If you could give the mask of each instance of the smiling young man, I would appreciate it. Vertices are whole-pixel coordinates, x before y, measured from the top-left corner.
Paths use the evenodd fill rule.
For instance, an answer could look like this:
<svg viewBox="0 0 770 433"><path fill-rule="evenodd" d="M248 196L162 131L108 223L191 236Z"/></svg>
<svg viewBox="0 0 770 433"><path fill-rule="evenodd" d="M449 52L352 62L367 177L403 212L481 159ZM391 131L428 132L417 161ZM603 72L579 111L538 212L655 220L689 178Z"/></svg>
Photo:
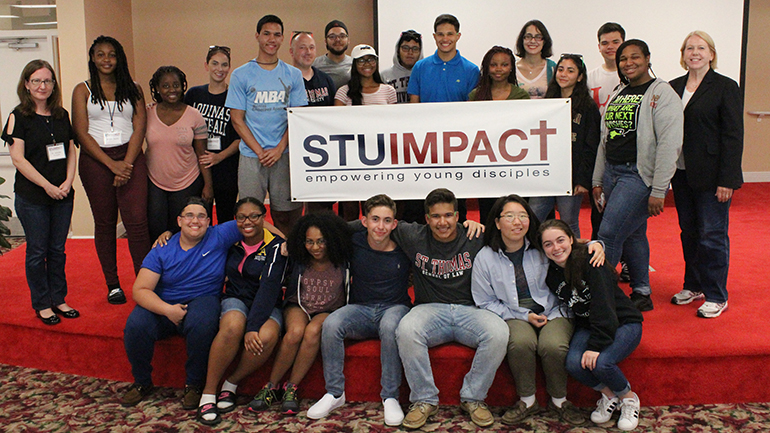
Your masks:
<svg viewBox="0 0 770 433"><path fill-rule="evenodd" d="M474 257L483 246L483 238L467 236L470 230L458 224L457 200L451 191L441 188L430 192L425 200L425 219L428 224L401 223L391 236L404 251L412 264L414 284L415 306L402 319L396 332L398 347L407 380L412 391L410 395L411 407L403 422L405 428L419 428L438 411L438 391L433 376L428 349L447 342L456 342L476 349L471 368L465 376L460 392L461 408L468 413L475 424L484 427L492 425L495 419L484 402L497 370L505 355L509 331L504 321L496 313L476 307L471 292L471 278ZM477 227L477 223L468 220L467 224Z"/></svg>
<svg viewBox="0 0 770 433"><path fill-rule="evenodd" d="M278 52L284 39L282 21L276 15L267 15L258 20L256 37L259 47L258 56L232 72L226 106L231 109L232 123L241 139L238 178L239 196L251 196L263 202L268 192L270 196L270 211L275 226L284 233L289 233L292 225L301 216L303 203L292 202L289 178L288 135L287 108L308 105L302 73L296 68L285 63L278 58Z"/></svg>
<svg viewBox="0 0 770 433"><path fill-rule="evenodd" d="M405 416L398 401L402 376L402 368L395 337L395 331L401 319L409 310L411 303L408 293L409 260L402 250L389 236L398 223L395 218L396 204L389 196L381 194L369 198L363 205L364 216L360 221L366 229L353 234L353 257L351 263L351 283L348 304L332 313L324 322L321 347L324 361L323 366L327 393L307 411L307 416L311 419L325 418L331 411L345 404L343 367L345 351L344 339L358 340L376 338L381 339L381 397L383 401L385 425L399 426Z"/></svg>
<svg viewBox="0 0 770 433"><path fill-rule="evenodd" d="M603 64L587 73L587 84L593 98L599 107L601 114L603 115L611 94L614 89L620 84L615 58L617 49L625 40L625 31L621 25L613 22L607 22L600 27L597 33L599 51L603 59Z"/></svg>
<svg viewBox="0 0 770 433"><path fill-rule="evenodd" d="M327 53L316 58L313 63L315 67L331 76L337 90L350 81L350 73L353 61L352 57L346 54L349 44L349 34L346 26L341 20L332 20L326 25L324 35L326 43Z"/></svg>
<svg viewBox="0 0 770 433"><path fill-rule="evenodd" d="M152 391L152 361L155 342L179 334L185 337L187 346L186 377L183 408L194 409L198 407L202 387L205 382L209 350L218 329L220 306L220 295L224 281L225 261L229 247L241 237L235 222L231 221L209 228L209 218L205 203L199 197L191 197L176 219L181 231L169 238L167 247L152 249L144 260L133 287L133 298L137 304L127 320L124 332L124 344L135 382L121 400L124 406L134 406Z"/></svg>

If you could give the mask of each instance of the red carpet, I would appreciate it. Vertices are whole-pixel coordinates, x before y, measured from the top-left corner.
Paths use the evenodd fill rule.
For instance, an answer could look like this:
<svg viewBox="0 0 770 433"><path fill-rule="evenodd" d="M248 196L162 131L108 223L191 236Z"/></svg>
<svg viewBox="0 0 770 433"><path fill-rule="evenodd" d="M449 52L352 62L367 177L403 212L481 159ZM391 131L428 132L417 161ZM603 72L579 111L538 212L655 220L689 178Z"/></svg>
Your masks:
<svg viewBox="0 0 770 433"><path fill-rule="evenodd" d="M745 185L734 197L731 214L732 257L729 283L730 307L722 317L712 320L699 319L694 315L698 305L674 306L669 303L670 297L681 289L683 266L676 213L670 198L662 215L649 220L653 296L655 311L645 313L644 333L641 345L622 367L645 405L757 402L770 402L770 327L764 313L770 311L770 300L764 284L766 276L759 274L766 264L754 250L757 245L770 245L770 216L766 211L770 196L770 183ZM122 330L133 305L113 306L106 303L107 291L91 240L69 240L67 246L68 303L81 311L82 317L53 327L45 326L34 316L24 275L24 245L0 257L0 289L5 301L0 308L0 363L127 381L132 380L122 341ZM379 359L378 342L351 344L346 362L348 400L379 400ZM469 368L472 350L448 344L432 350L433 367L443 403L457 403L462 376ZM183 340L176 338L159 343L155 351L155 385L182 387L184 379L183 362L185 355ZM515 394L508 366L504 363L490 392L488 403L495 405L510 405ZM303 397L318 398L324 393L320 359L302 384ZM118 250L121 281L129 296L133 277L126 243L121 239ZM570 385L570 398L582 406L592 406L597 394L573 381ZM265 368L247 381L242 390L254 393L265 381L269 368ZM583 232L590 232L587 208L581 217ZM407 402L408 388L402 386L403 401Z"/></svg>

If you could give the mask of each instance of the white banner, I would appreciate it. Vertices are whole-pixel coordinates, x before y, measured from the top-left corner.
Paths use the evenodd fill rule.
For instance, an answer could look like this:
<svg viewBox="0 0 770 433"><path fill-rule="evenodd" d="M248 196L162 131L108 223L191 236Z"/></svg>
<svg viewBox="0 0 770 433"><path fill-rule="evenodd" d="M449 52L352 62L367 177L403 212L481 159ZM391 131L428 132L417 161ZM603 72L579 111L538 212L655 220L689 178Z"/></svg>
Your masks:
<svg viewBox="0 0 770 433"><path fill-rule="evenodd" d="M527 100L409 104L347 107L290 107L288 116L292 197L296 201L364 200L376 194L384 193L395 199L422 199L433 189L442 187L452 190L458 198L497 197L513 193L525 196L571 195L571 107L569 99Z"/></svg>

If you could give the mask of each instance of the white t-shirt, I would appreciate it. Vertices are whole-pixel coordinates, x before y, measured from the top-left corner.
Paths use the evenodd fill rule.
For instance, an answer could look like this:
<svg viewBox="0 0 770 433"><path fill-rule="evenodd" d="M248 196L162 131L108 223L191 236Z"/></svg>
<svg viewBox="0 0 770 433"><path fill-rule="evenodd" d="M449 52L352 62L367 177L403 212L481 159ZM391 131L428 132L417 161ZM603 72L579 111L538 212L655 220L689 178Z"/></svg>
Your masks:
<svg viewBox="0 0 770 433"><path fill-rule="evenodd" d="M599 108L601 114L603 115L607 105L608 105L610 96L617 85L620 84L620 79L617 71L606 71L603 66L600 66L588 72L587 83L592 96Z"/></svg>
<svg viewBox="0 0 770 433"><path fill-rule="evenodd" d="M396 90L391 86L384 84L380 84L379 89L373 93L362 93L362 105L380 105L395 104L397 101ZM339 89L336 94L335 99L340 101L346 105L352 105L352 99L348 95L349 86L346 84Z"/></svg>

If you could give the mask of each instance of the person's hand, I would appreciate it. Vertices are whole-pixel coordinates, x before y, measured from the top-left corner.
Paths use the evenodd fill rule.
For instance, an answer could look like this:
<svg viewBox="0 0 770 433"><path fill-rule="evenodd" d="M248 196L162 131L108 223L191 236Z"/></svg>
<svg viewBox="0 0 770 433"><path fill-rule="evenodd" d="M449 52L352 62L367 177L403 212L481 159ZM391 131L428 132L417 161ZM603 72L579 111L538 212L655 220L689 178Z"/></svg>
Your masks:
<svg viewBox="0 0 770 433"><path fill-rule="evenodd" d="M176 325L180 325L184 319L186 315L187 309L187 304L175 304L169 306L165 315L168 319L172 321Z"/></svg>
<svg viewBox="0 0 770 433"><path fill-rule="evenodd" d="M528 315L528 322L534 326L538 328L540 328L546 324L548 320L546 316L544 315L539 315L535 313L531 312Z"/></svg>
<svg viewBox="0 0 770 433"><path fill-rule="evenodd" d="M208 203L210 205L214 199L213 186L210 184L206 184L203 188L201 195L201 199Z"/></svg>
<svg viewBox="0 0 770 433"><path fill-rule="evenodd" d="M485 229L484 225L475 221L470 220L466 220L463 225L467 230L467 235L468 239L478 238L484 233Z"/></svg>
<svg viewBox="0 0 770 433"><path fill-rule="evenodd" d="M259 333L255 331L250 331L245 334L244 341L244 345L245 349L255 356L262 354L264 347L262 342L259 337Z"/></svg>
<svg viewBox="0 0 770 433"><path fill-rule="evenodd" d="M207 150L204 154L199 157L199 164L205 168L210 168L215 165L216 165L222 161L222 158L219 153L213 153Z"/></svg>
<svg viewBox="0 0 770 433"><path fill-rule="evenodd" d="M47 195L53 199L60 200L66 197L66 193L59 187L55 186L52 184L48 183L44 188Z"/></svg>
<svg viewBox="0 0 770 433"><path fill-rule="evenodd" d="M122 186L126 184L127 183L129 179L118 175L117 174L114 178L113 182L113 186L117 188Z"/></svg>
<svg viewBox="0 0 770 433"><path fill-rule="evenodd" d="M288 253L287 244L288 243L284 242L281 245L280 250L280 254L285 257L288 257Z"/></svg>
<svg viewBox="0 0 770 433"><path fill-rule="evenodd" d="M717 198L718 202L723 203L731 199L732 196L734 191L732 188L721 187L717 187L717 190L715 195Z"/></svg>
<svg viewBox="0 0 770 433"><path fill-rule="evenodd" d="M595 186L592 190L593 199L597 209L600 213L604 211L605 205L605 199L603 193L603 188L600 186Z"/></svg>
<svg viewBox="0 0 770 433"><path fill-rule="evenodd" d="M273 148L265 150L263 152L259 157L259 162L265 167L270 167L274 165L280 159L282 155L282 151L277 148Z"/></svg>
<svg viewBox="0 0 770 433"><path fill-rule="evenodd" d="M596 366L596 362L598 357L600 353L595 351L586 350L583 354L581 362L581 366L586 369L593 371Z"/></svg>
<svg viewBox="0 0 770 433"><path fill-rule="evenodd" d="M573 190L573 196L576 196L589 193L588 192L588 190L584 187L581 185L575 185L574 189Z"/></svg>
<svg viewBox="0 0 770 433"><path fill-rule="evenodd" d="M165 246L172 235L173 234L169 231L164 231L166 232L161 233L158 237L154 242L152 246L153 249L157 246L161 247Z"/></svg>
<svg viewBox="0 0 770 433"><path fill-rule="evenodd" d="M648 202L648 209L649 215L654 217L660 215L663 211L665 198L658 198L650 196Z"/></svg>
<svg viewBox="0 0 770 433"><path fill-rule="evenodd" d="M122 178L130 179L133 169L133 165L121 160L117 160L112 162L111 166L109 167L112 172L117 176L124 177Z"/></svg>
<svg viewBox="0 0 770 433"><path fill-rule="evenodd" d="M604 264L605 258L605 254L603 246L600 242L593 242L588 245L588 250L589 254L593 254L593 256L590 260L590 264L595 267L600 267Z"/></svg>

